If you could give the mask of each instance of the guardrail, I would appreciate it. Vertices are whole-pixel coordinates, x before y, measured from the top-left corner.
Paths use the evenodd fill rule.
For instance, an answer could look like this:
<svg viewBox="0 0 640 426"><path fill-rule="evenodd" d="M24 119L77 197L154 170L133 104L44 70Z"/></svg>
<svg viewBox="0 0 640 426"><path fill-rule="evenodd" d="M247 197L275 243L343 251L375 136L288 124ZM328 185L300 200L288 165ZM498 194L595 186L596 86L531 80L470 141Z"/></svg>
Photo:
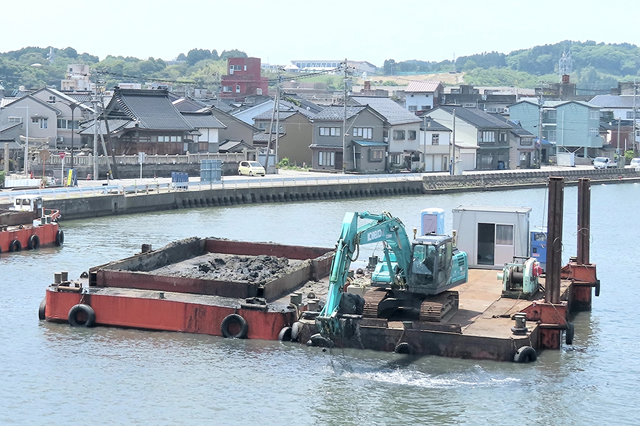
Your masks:
<svg viewBox="0 0 640 426"><path fill-rule="evenodd" d="M4 203L8 202L12 203L17 198L28 196L41 196L45 199L73 198L92 197L111 194L123 194L128 195L191 190L252 188L265 187L277 187L319 185L328 185L422 181L422 174L400 174L398 175L335 175L304 177L264 177L246 178L224 177L221 182L209 183L205 182L173 183L164 183L154 182L124 185L120 184L95 186L50 188L17 190L0 192L0 202Z"/></svg>

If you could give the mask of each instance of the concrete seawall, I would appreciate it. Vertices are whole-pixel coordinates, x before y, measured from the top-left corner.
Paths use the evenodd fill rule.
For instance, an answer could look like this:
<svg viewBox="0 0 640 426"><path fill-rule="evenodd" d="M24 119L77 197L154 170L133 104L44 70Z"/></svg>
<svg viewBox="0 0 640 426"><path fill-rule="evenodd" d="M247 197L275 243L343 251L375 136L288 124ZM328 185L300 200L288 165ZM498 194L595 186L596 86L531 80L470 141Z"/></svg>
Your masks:
<svg viewBox="0 0 640 426"><path fill-rule="evenodd" d="M568 170L555 170L473 173L458 176L436 175L425 175L422 181L410 181L371 183L279 186L250 188L211 189L165 192L157 192L151 191L147 194L113 194L90 197L46 200L47 208L59 209L64 220L81 219L91 217L150 212L154 211L257 203L310 201L367 197L386 197L402 195L436 194L452 192L506 190L540 187L546 186L549 176L563 176L568 185L577 183L578 179L584 177L590 178L595 183L604 182L617 183L640 182L640 172L630 169L595 170L591 169L572 169Z"/></svg>

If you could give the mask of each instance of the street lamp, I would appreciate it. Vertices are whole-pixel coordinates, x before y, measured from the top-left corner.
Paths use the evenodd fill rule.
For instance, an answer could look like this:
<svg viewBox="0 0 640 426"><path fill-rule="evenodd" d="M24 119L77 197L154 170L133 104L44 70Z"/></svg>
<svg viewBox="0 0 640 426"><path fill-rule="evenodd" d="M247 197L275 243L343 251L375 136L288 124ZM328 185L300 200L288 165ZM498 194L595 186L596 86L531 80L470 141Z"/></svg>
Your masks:
<svg viewBox="0 0 640 426"><path fill-rule="evenodd" d="M28 155L29 135L29 105L22 107L17 107L15 108L26 109L26 128L25 133L26 131L25 142L24 164L23 170L24 168L25 176L28 176Z"/></svg>

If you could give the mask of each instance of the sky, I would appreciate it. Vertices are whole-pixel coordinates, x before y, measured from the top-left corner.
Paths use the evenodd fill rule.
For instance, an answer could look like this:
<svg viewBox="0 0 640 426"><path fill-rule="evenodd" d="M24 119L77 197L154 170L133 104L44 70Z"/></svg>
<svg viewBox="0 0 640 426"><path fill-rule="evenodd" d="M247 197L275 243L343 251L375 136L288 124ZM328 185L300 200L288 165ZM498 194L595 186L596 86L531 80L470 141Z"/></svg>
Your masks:
<svg viewBox="0 0 640 426"><path fill-rule="evenodd" d="M368 61L380 67L387 58L397 62L412 59L436 61L491 51L504 53L565 40L640 44L640 34L629 17L640 17L640 1L634 0L615 10L602 0L452 0L383 1L379 0L325 0L319 1L263 0L112 0L108 2L54 2L50 0L31 0L27 3L5 0L0 7L0 53L31 46L59 48L73 47L80 53L89 53L103 59L108 55L170 60L195 48L219 51L237 49L270 64L287 65L291 60L310 59L343 59Z"/></svg>

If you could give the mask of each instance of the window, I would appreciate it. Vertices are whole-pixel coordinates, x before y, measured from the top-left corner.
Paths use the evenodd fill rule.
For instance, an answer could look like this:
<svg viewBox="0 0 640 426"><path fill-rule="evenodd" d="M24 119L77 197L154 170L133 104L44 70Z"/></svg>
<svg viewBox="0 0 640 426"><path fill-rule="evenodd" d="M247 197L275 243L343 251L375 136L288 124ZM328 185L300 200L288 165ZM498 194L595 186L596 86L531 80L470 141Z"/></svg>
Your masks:
<svg viewBox="0 0 640 426"><path fill-rule="evenodd" d="M335 154L336 153L332 152L321 151L317 153L319 154L318 158L318 162L319 166L334 166L335 164Z"/></svg>
<svg viewBox="0 0 640 426"><path fill-rule="evenodd" d="M39 125L40 129L47 129L48 127L48 119L46 118L41 118L39 121Z"/></svg>
<svg viewBox="0 0 640 426"><path fill-rule="evenodd" d="M56 97L54 96L49 96L48 102L51 103L55 103L56 101Z"/></svg>
<svg viewBox="0 0 640 426"><path fill-rule="evenodd" d="M223 92L232 92L232 90L230 86L223 86Z"/></svg>
<svg viewBox="0 0 640 426"><path fill-rule="evenodd" d="M32 123L37 124L39 121L40 120L39 117L32 117L32 119L31 117Z"/></svg>
<svg viewBox="0 0 640 426"><path fill-rule="evenodd" d="M414 130L409 130L408 133L408 139L411 140L416 140L416 131Z"/></svg>
<svg viewBox="0 0 640 426"><path fill-rule="evenodd" d="M379 162L383 161L384 155L384 150L382 149L377 149L371 148L369 152L369 161L374 162Z"/></svg>
<svg viewBox="0 0 640 426"><path fill-rule="evenodd" d="M547 132L546 130L547 136L547 140L550 142L556 142L556 131L554 130L548 130Z"/></svg>
<svg viewBox="0 0 640 426"><path fill-rule="evenodd" d="M506 142L507 140L507 133L505 132L500 132L500 142Z"/></svg>
<svg viewBox="0 0 640 426"><path fill-rule="evenodd" d="M495 132L493 131L483 131L481 135L481 142L495 142Z"/></svg>
<svg viewBox="0 0 640 426"><path fill-rule="evenodd" d="M394 130L393 135L394 140L404 140L405 138L405 131L403 130Z"/></svg>
<svg viewBox="0 0 640 426"><path fill-rule="evenodd" d="M353 129L353 135L354 137L358 137L363 139L368 140L372 139L372 134L373 128L369 128L357 127Z"/></svg>
<svg viewBox="0 0 640 426"><path fill-rule="evenodd" d="M591 137L598 136L599 134L599 129L597 128L590 128L589 131L589 136Z"/></svg>
<svg viewBox="0 0 640 426"><path fill-rule="evenodd" d="M340 128L338 127L321 127L320 126L319 131L320 136L339 136L341 135Z"/></svg>
<svg viewBox="0 0 640 426"><path fill-rule="evenodd" d="M513 225L502 225L496 224L496 232L495 245L513 245Z"/></svg>
<svg viewBox="0 0 640 426"><path fill-rule="evenodd" d="M417 111L417 106L415 105L409 105L408 108L408 110L413 112L416 111Z"/></svg>
<svg viewBox="0 0 640 426"><path fill-rule="evenodd" d="M556 121L557 119L557 111L555 110L548 110L544 112L545 118L549 121Z"/></svg>
<svg viewBox="0 0 640 426"><path fill-rule="evenodd" d="M57 119L57 128L61 129L65 129L67 124L67 120L65 119Z"/></svg>
<svg viewBox="0 0 640 426"><path fill-rule="evenodd" d="M520 140L520 145L523 146L529 146L533 145L533 138L527 137L529 138L522 137Z"/></svg>
<svg viewBox="0 0 640 426"><path fill-rule="evenodd" d="M403 160L402 158L402 154L393 154L391 157L391 163L394 164L402 164Z"/></svg>
<svg viewBox="0 0 640 426"><path fill-rule="evenodd" d="M432 134L432 145L439 145L439 134Z"/></svg>
<svg viewBox="0 0 640 426"><path fill-rule="evenodd" d="M422 105L420 109L423 111L429 110L432 107L429 105Z"/></svg>
<svg viewBox="0 0 640 426"><path fill-rule="evenodd" d="M240 85L236 85L236 93L240 93L241 89L241 86Z"/></svg>
<svg viewBox="0 0 640 426"><path fill-rule="evenodd" d="M22 117L10 116L8 118L8 123L22 123Z"/></svg>
<svg viewBox="0 0 640 426"><path fill-rule="evenodd" d="M626 118L629 119L633 119L633 111L627 111L626 114ZM640 118L640 111L636 111L636 119Z"/></svg>
<svg viewBox="0 0 640 426"><path fill-rule="evenodd" d="M599 120L599 111L595 110L589 110L589 118L593 120Z"/></svg>

